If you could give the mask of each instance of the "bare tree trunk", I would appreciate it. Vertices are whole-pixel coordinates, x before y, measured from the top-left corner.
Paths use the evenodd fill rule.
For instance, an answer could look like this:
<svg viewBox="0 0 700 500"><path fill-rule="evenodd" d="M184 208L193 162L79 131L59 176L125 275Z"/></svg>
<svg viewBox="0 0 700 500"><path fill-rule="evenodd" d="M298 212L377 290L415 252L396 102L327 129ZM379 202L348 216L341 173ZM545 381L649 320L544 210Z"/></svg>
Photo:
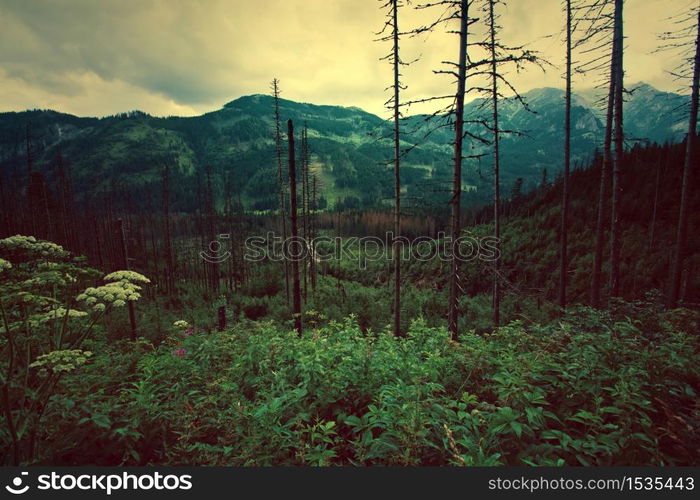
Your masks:
<svg viewBox="0 0 700 500"><path fill-rule="evenodd" d="M279 107L279 81L274 78L272 84L273 90L275 125L275 139L277 163L277 170L279 197L280 225L283 235L283 241L287 241L286 201L285 203L285 190L282 163L282 144L281 129ZM289 304L290 298L289 263L286 257L283 261L285 281L285 291L287 303Z"/></svg>
<svg viewBox="0 0 700 500"><path fill-rule="evenodd" d="M164 165L162 172L162 203L163 223L165 234L165 242L166 274L166 293L169 295L174 292L175 284L171 231L170 214L170 174L169 165Z"/></svg>
<svg viewBox="0 0 700 500"><path fill-rule="evenodd" d="M657 214L658 210L658 202L660 190L661 172L661 155L659 152L659 157L657 161L656 170L656 176L654 198L651 221L649 231L649 236L648 253L652 252L654 247L656 227Z"/></svg>
<svg viewBox="0 0 700 500"><path fill-rule="evenodd" d="M498 97L498 80L497 65L496 42L495 38L496 34L494 7L494 0L489 0L489 15L490 45L491 69L491 87L493 114L493 148L494 202L494 236L496 240L496 249L497 257L494 261L493 266L493 322L496 327L500 324L500 280L499 276L500 266L500 181L499 134Z"/></svg>
<svg viewBox="0 0 700 500"><path fill-rule="evenodd" d="M302 186L302 204L303 238L306 246L308 245L309 237L309 180L308 176L309 162L308 139L308 130L305 122L302 137L302 170L301 174ZM304 301L307 300L308 291L309 273L308 252L305 251L303 265L303 293Z"/></svg>
<svg viewBox="0 0 700 500"><path fill-rule="evenodd" d="M691 107L685 155L680 205L675 248L671 270L671 279L667 304L669 308L677 308L680 289L681 277L686 250L689 199L691 195L691 171L695 153L695 147L697 139L697 126L699 95L700 67L700 9L698 15L698 23L693 77Z"/></svg>
<svg viewBox="0 0 700 500"><path fill-rule="evenodd" d="M613 155L612 196L611 248L610 269L610 294L612 298L620 295L620 222L619 218L621 191L620 180L624 147L623 122L623 32L623 0L615 0L615 29L614 42L617 46L615 70L615 95L614 116L615 120L614 137L615 146Z"/></svg>
<svg viewBox="0 0 700 500"><path fill-rule="evenodd" d="M120 217L116 222L116 230L119 241L123 266L123 269L128 270L130 269L128 253L124 229L123 225L123 221ZM137 340L137 328L133 301L128 300L127 302L131 332L131 340Z"/></svg>
<svg viewBox="0 0 700 500"><path fill-rule="evenodd" d="M293 123L290 118L287 122L288 131L289 159L288 158L289 168L290 202L291 222L291 239L294 245L298 245L297 203L296 182L296 164L294 142L294 136ZM301 295L299 273L299 261L298 254L292 257L293 297L293 312L295 327L300 337L302 334L301 301Z"/></svg>
<svg viewBox="0 0 700 500"><path fill-rule="evenodd" d="M0 175L0 207L2 210L4 226L2 234L4 236L10 236L12 233L12 222L10 218L10 211L8 208L8 203L7 196L5 192L5 179L4 175Z"/></svg>
<svg viewBox="0 0 700 500"><path fill-rule="evenodd" d="M209 241L210 243L216 241L216 213L213 189L211 178L211 168L209 165L206 170L207 180L206 196L207 212L207 226ZM207 263L209 268L209 286L211 291L218 294L219 288L220 275L219 270L219 264L214 258L212 261Z"/></svg>
<svg viewBox="0 0 700 500"><path fill-rule="evenodd" d="M392 251L394 260L394 336L401 336L401 244L399 240L401 233L400 201L401 195L400 166L400 113L399 109L400 103L400 91L399 70L400 60L399 53L398 0L391 0L392 6L393 50L393 70L394 80L393 85L394 153L394 170L395 192L394 219L394 238Z"/></svg>
<svg viewBox="0 0 700 500"><path fill-rule="evenodd" d="M571 133L571 78L572 52L571 39L572 35L571 0L566 0L566 82L565 105L565 115L564 160L564 165L562 189L561 223L560 230L560 269L559 292L559 305L563 313L566 309L567 303L568 257L568 221L569 199L569 184Z"/></svg>
<svg viewBox="0 0 700 500"><path fill-rule="evenodd" d="M28 226L32 235L39 236L37 233L37 228L35 214L36 209L34 201L32 198L32 190L33 158L33 151L30 133L30 127L27 123L25 130L26 153L27 157L26 159L27 173L27 215L29 218Z"/></svg>
<svg viewBox="0 0 700 500"><path fill-rule="evenodd" d="M317 179L315 173L312 177L312 204L311 227L311 254L310 265L311 281L312 295L315 296L316 288L316 256L314 240L316 237L316 215L314 211L318 210L317 191Z"/></svg>
<svg viewBox="0 0 700 500"><path fill-rule="evenodd" d="M458 300L459 278L458 274L459 266L457 247L461 231L460 223L461 199L461 176L463 152L464 118L464 106L466 79L467 40L468 22L468 0L461 0L461 11L459 39L459 58L457 78L457 89L455 113L455 127L454 160L451 224L452 247L448 322L448 326L452 340L458 341L458 325L459 309Z"/></svg>
<svg viewBox="0 0 700 500"><path fill-rule="evenodd" d="M614 112L616 77L616 46L613 42L611 54L611 60L607 106L603 156L601 168L596 228L596 237L594 255L594 261L591 279L590 302L592 307L597 308L601 306L600 293L605 237L604 231L605 225L605 215L607 203L607 191L608 179L611 169L613 116Z"/></svg>

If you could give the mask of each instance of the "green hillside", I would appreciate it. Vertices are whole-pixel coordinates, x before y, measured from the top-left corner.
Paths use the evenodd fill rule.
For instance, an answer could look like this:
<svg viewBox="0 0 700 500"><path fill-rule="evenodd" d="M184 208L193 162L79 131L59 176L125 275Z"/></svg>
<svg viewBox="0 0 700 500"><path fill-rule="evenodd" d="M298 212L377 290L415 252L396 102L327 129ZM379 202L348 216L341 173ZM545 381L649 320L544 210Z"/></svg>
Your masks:
<svg viewBox="0 0 700 500"><path fill-rule="evenodd" d="M33 111L0 114L0 172L26 172L26 134L29 130L34 164L51 180L58 153L68 162L78 198L98 199L113 190L126 189L136 201L158 189L163 165L171 166L174 190L172 198L177 210L190 211L196 208L197 188L207 169L211 169L218 200L223 194L225 179L230 179L232 192L250 209L263 210L276 207L276 167L273 138L273 99L266 95L248 95L228 103L219 110L191 118L174 117L158 118L137 111L104 118L81 118L52 111ZM387 203L392 196L392 177L386 163L392 156L389 125L380 118L359 109L299 103L282 98L280 112L283 119L291 118L299 131L306 123L314 167L321 181L320 193L332 207L338 200L348 200L348 206L373 207ZM508 191L517 178L522 178L525 192L539 185L545 169L551 178L559 171L563 130L563 91L545 87L524 94L532 112L510 100L504 100L501 107L503 129L518 131L519 135L505 135L502 142L502 184ZM429 120L419 115L404 119L402 182L408 195L406 202L426 208L444 206L451 169L451 128L444 118ZM630 140L677 141L683 139L683 97L658 91L647 85L638 85L626 105ZM590 93L574 99L573 116L572 157L575 163L587 163L602 140L601 116ZM473 140L469 152L484 155L480 160L469 160L463 171L464 204L477 207L489 201L491 193L489 146ZM471 120L488 117L484 101L478 98L467 105L464 114ZM482 126L471 124L468 131L476 135L485 135Z"/></svg>

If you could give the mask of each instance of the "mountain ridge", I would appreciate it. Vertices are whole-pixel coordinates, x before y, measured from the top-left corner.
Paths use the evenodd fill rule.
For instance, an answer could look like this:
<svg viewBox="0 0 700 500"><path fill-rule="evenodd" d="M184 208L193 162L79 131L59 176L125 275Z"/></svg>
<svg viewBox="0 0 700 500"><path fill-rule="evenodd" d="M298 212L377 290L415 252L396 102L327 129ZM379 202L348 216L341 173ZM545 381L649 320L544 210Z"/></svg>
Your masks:
<svg viewBox="0 0 700 500"><path fill-rule="evenodd" d="M272 96L255 93L226 102L220 109L192 117L155 117L138 110L106 117L81 117L52 110L32 110L0 113L0 171L18 170L27 157L23 146L28 124L36 167L51 179L58 154L70 163L77 194L87 197L115 190L115 186L125 185L138 196L158 186L163 163L171 163L181 191L176 197L179 210L193 209L197 181L208 167L213 173L218 199L225 195L225 183L248 209L264 210L276 206L276 161L274 157ZM352 208L380 206L392 197L392 179L386 162L392 158L391 143L381 138L390 136L391 124L378 116L356 107L314 104L280 99L281 117L293 119L298 130L307 125L314 170L320 179L321 193L330 206L338 203ZM501 102L503 128L524 131L524 136L503 136L503 185L506 190L518 178L523 178L525 190L537 186L546 169L553 176L559 169L563 139L563 90L546 86L522 94L535 113L527 112L511 98ZM425 120L425 114L406 117L402 145L411 151L404 157L403 179L408 200L423 206L444 205L445 193L438 194L451 181L451 129ZM656 90L647 83L635 86L625 106L627 137L651 142L682 141L686 119L681 109L688 97ZM603 140L602 110L590 105L590 94L574 95L572 142L572 155L575 163L586 163ZM489 159L467 161L463 182L468 189L464 203L476 205L487 202L490 196ZM479 117L484 100L475 99L465 105L465 116ZM471 141L468 152L488 155L488 146ZM484 133L473 124L469 131L477 135Z"/></svg>

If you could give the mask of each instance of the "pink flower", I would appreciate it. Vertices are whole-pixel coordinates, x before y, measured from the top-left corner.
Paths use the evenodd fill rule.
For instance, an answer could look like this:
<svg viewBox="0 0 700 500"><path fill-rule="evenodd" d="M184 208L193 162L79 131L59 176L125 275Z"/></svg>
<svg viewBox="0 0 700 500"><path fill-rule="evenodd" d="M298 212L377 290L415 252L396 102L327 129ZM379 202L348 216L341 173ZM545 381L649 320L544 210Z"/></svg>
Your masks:
<svg viewBox="0 0 700 500"><path fill-rule="evenodd" d="M173 356L180 357L184 356L186 354L186 350L184 348L180 348L176 350L175 350L172 352Z"/></svg>

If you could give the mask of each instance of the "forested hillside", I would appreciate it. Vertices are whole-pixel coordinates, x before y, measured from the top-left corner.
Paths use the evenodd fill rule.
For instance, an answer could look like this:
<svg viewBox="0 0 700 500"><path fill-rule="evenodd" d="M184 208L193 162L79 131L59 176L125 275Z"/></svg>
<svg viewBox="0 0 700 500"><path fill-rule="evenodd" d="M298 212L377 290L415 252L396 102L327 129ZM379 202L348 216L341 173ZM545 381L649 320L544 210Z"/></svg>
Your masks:
<svg viewBox="0 0 700 500"><path fill-rule="evenodd" d="M173 208L178 211L193 211L197 206L197 184L211 168L217 200L224 196L224 185L250 210L267 210L277 207L273 137L269 134L273 123L273 98L263 94L238 98L218 110L195 118L153 117L137 111L104 118L81 118L51 111L29 111L21 113L0 113L0 170L9 189L26 171L28 140L35 169L42 172L50 185L56 182L58 158L70 172L77 199L90 202L124 189L136 203L161 184L163 165L169 164L174 185ZM392 178L385 165L392 153L390 123L360 109L306 104L280 99L280 114L308 127L312 167L319 175L319 195L329 208L341 201L343 207L372 208L390 205ZM539 185L544 174L551 179L560 172L564 106L562 90L543 87L524 94L531 111L505 99L502 109L504 129L521 131L524 135L503 138L503 185L507 191L521 177L525 192ZM407 150L402 174L410 205L429 206L438 211L445 202L451 173L450 130L446 118L417 115L406 118L402 147ZM678 95L658 91L645 84L638 84L625 106L630 119L630 138L635 141L676 142L683 138L684 116L681 107L688 100ZM574 129L572 153L574 162L585 164L602 141L604 124L594 91L575 99L573 110ZM487 203L491 195L488 146L476 143L470 153L486 155L479 161L473 160L463 173L465 203L474 207ZM482 98L468 103L464 115L483 118L488 112ZM470 126L473 134L485 134L477 123Z"/></svg>

